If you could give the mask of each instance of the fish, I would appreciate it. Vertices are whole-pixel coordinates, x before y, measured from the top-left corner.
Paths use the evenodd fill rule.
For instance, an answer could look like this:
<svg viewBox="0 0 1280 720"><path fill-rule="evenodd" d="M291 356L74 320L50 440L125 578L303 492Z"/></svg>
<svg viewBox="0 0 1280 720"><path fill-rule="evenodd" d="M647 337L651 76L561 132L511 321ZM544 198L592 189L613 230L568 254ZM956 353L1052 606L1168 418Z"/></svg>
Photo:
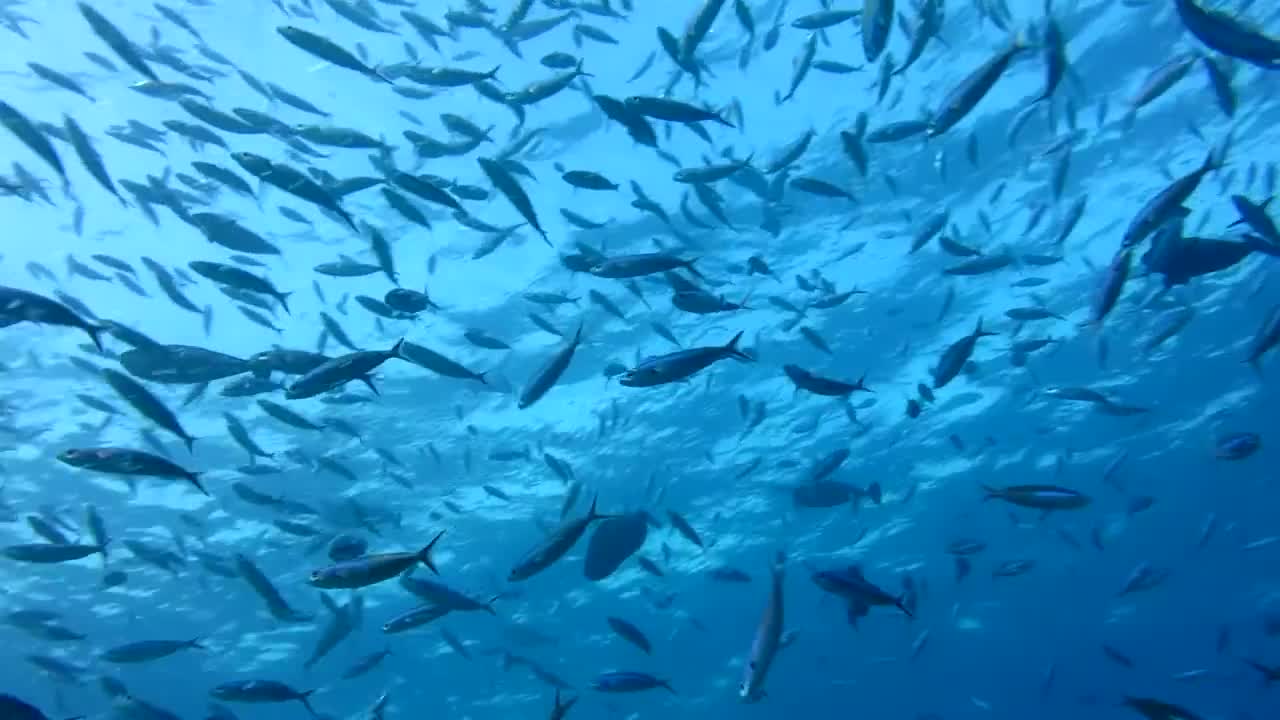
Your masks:
<svg viewBox="0 0 1280 720"><path fill-rule="evenodd" d="M769 595L759 623L756 629L742 679L738 689L739 701L746 703L757 703L766 697L765 683L781 645L785 622L784 603L784 572L785 556L779 551L771 566L771 579Z"/></svg>
<svg viewBox="0 0 1280 720"><path fill-rule="evenodd" d="M958 376L965 365L970 359L975 349L977 341L982 338L995 336L995 333L983 330L983 323L980 318L973 332L948 346L944 351L933 371L933 389L939 389L945 386Z"/></svg>
<svg viewBox="0 0 1280 720"><path fill-rule="evenodd" d="M652 654L652 647L650 642L643 632L633 624L626 620L615 616L608 616L606 620L611 629L621 638L639 649L647 655Z"/></svg>
<svg viewBox="0 0 1280 720"><path fill-rule="evenodd" d="M606 520L615 516L597 513L597 498L593 498L591 505L586 515L571 519L563 523L523 555L512 568L508 576L508 581L513 582L526 580L550 567L570 551L592 523L601 520Z"/></svg>
<svg viewBox="0 0 1280 720"><path fill-rule="evenodd" d="M1092 500L1088 495L1065 487L1041 484L1017 485L1001 487L983 486L984 500L997 499L1018 506L1048 511L1081 509L1091 504Z"/></svg>
<svg viewBox="0 0 1280 720"><path fill-rule="evenodd" d="M582 325L580 324L572 339L568 341L552 355L531 379L519 396L518 405L519 409L526 409L536 403L553 388L570 364L582 338Z"/></svg>
<svg viewBox="0 0 1280 720"><path fill-rule="evenodd" d="M285 397L291 400L309 398L338 388L353 380L360 380L377 392L368 375L388 360L395 358L404 358L403 346L405 342L403 338L386 351L357 351L334 358L323 363L304 374L286 388Z"/></svg>
<svg viewBox="0 0 1280 720"><path fill-rule="evenodd" d="M142 415L182 440L189 452L192 452L195 438L188 434L175 414L159 399L144 386L126 375L111 368L101 369L101 377L127 402Z"/></svg>
<svg viewBox="0 0 1280 720"><path fill-rule="evenodd" d="M100 658L106 662L117 663L144 663L164 658L186 649L208 649L200 643L200 638L186 640L152 640L132 642L110 648L101 653Z"/></svg>
<svg viewBox="0 0 1280 720"><path fill-rule="evenodd" d="M691 348L648 359L634 368L626 370L619 378L619 383L626 387L650 387L682 381L720 360L726 358L733 358L750 362L753 358L737 348L743 334L740 330L725 346L714 346Z"/></svg>
<svg viewBox="0 0 1280 720"><path fill-rule="evenodd" d="M438 571L432 553L445 531L439 531L422 549L415 552L397 552L365 555L313 571L309 578L310 585L326 589L344 588L351 589L369 586L393 578L420 563L437 575Z"/></svg>
<svg viewBox="0 0 1280 720"><path fill-rule="evenodd" d="M88 334L98 351L103 351L101 333L108 328L90 322L64 305L41 295L16 288L0 286L0 327L10 326L20 322L30 322L78 329Z"/></svg>
<svg viewBox="0 0 1280 720"><path fill-rule="evenodd" d="M163 457L143 451L116 447L96 447L94 448L75 448L62 451L57 456L58 460L70 466L110 474L182 479L188 482L207 497L209 493L200 480L200 474L186 469Z"/></svg>
<svg viewBox="0 0 1280 720"><path fill-rule="evenodd" d="M1226 10L1207 8L1195 0L1174 0L1174 5L1180 19L1187 30L1206 46L1231 57L1237 58L1265 70L1280 69L1280 39L1269 37Z"/></svg>
<svg viewBox="0 0 1280 720"><path fill-rule="evenodd" d="M677 694L667 680L643 672L633 671L613 671L599 674L592 682L592 689L604 693L630 693L659 688L665 689L672 694Z"/></svg>

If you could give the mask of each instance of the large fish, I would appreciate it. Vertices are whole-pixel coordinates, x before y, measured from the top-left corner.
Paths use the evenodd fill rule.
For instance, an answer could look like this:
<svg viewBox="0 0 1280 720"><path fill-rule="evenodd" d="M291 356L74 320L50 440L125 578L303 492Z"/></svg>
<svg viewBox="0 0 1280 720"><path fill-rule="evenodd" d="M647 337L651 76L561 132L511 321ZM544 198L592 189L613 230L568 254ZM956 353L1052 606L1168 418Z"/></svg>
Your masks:
<svg viewBox="0 0 1280 720"><path fill-rule="evenodd" d="M744 332L740 331L724 346L710 346L685 349L657 357L648 358L635 367L622 374L619 380L620 384L627 387L649 387L681 381L720 360L732 357L740 360L753 361L750 356L738 349L738 344Z"/></svg>
<svg viewBox="0 0 1280 720"><path fill-rule="evenodd" d="M756 631L739 690L739 700L748 703L758 702L766 696L764 685L777 653L781 646L784 627L784 573L785 555L779 551L771 568L771 585L769 597Z"/></svg>
<svg viewBox="0 0 1280 720"><path fill-rule="evenodd" d="M536 545L519 560L510 572L508 580L513 582L527 579L547 569L566 554L578 541L592 522L614 517L610 515L602 515L597 512L597 499L594 498L587 514L564 523Z"/></svg>

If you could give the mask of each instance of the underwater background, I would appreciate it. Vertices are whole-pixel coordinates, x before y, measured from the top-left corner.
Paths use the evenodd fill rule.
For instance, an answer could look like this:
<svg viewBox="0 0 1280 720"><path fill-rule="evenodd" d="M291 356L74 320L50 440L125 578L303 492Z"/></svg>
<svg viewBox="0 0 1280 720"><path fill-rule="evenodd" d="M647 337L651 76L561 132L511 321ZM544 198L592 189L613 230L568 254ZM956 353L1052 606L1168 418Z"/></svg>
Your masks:
<svg viewBox="0 0 1280 720"><path fill-rule="evenodd" d="M1163 2L976 0L698 0L326 0L14 1L1 1L0 234L0 596L4 717L277 717L516 717L1269 718L1280 716L1280 508L1273 455L1280 237L1267 217L1280 159L1280 8L1268 2Z"/></svg>

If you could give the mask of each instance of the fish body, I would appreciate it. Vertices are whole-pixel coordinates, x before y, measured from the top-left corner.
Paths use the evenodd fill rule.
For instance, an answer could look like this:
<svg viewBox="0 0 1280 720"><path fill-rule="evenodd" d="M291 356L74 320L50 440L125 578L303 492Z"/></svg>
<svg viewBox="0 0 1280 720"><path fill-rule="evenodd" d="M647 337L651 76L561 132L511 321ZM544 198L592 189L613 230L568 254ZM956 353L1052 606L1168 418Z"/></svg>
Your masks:
<svg viewBox="0 0 1280 720"><path fill-rule="evenodd" d="M1130 248L1141 242L1171 221L1186 217L1189 211L1183 206L1198 187L1205 176L1221 166L1222 161L1216 151L1210 151L1200 166L1192 172L1175 180L1151 198L1144 205L1131 221L1122 238L1122 248Z"/></svg>
<svg viewBox="0 0 1280 720"><path fill-rule="evenodd" d="M625 387L649 387L681 381L722 359L731 357L743 360L752 361L751 357L738 349L737 345L743 333L739 332L726 345L691 348L648 359L623 374L618 382Z"/></svg>
<svg viewBox="0 0 1280 720"><path fill-rule="evenodd" d="M592 682L592 689L605 693L630 693L662 688L676 694L668 681L646 673L634 671L613 671L600 674Z"/></svg>
<svg viewBox="0 0 1280 720"><path fill-rule="evenodd" d="M533 377L521 393L518 403L520 410L530 407L543 397L558 381L568 367L581 341L582 327L580 324L574 336L552 355Z"/></svg>
<svg viewBox="0 0 1280 720"><path fill-rule="evenodd" d="M873 606L883 606L896 607L910 618L913 614L906 606L902 597L894 596L868 580L859 566L851 566L842 569L818 571L813 574L812 579L822 590L838 596L850 604L852 613L864 613L866 608Z"/></svg>
<svg viewBox="0 0 1280 720"><path fill-rule="evenodd" d="M867 62L874 62L885 49L894 18L894 0L864 0L861 17L862 27L861 35L864 52Z"/></svg>
<svg viewBox="0 0 1280 720"><path fill-rule="evenodd" d="M613 516L598 514L596 500L594 498L587 515L572 519L562 524L524 555L511 570L508 577L509 582L525 580L549 568L572 548L585 532L592 522L608 518Z"/></svg>
<svg viewBox="0 0 1280 720"><path fill-rule="evenodd" d="M1272 70L1280 69L1280 40L1266 35L1240 19L1237 13L1227 9L1208 9L1195 0L1173 0L1176 10L1185 27L1205 45L1226 55L1240 59L1262 69Z"/></svg>
<svg viewBox="0 0 1280 720"><path fill-rule="evenodd" d="M983 330L982 320L980 318L974 331L968 335L955 342L945 350L933 372L933 385L934 389L942 388L958 376L971 357L979 339L996 335L996 333L988 332Z"/></svg>
<svg viewBox="0 0 1280 720"><path fill-rule="evenodd" d="M354 71L376 80L390 84L393 82L375 69L368 66L356 56L327 38L294 26L281 26L276 29L278 34L296 47L328 63Z"/></svg>
<svg viewBox="0 0 1280 720"><path fill-rule="evenodd" d="M797 388L814 394L831 397L845 397L857 391L872 392L865 385L865 376L854 383L847 382L817 375L797 365L788 364L783 366L784 372Z"/></svg>
<svg viewBox="0 0 1280 720"><path fill-rule="evenodd" d="M205 649L198 639L189 640L158 640L140 641L117 646L104 651L100 657L107 662L116 663L140 663L152 661L167 657L185 649Z"/></svg>
<svg viewBox="0 0 1280 720"><path fill-rule="evenodd" d="M136 410L148 419L181 439L190 452L196 439L189 435L173 412L144 386L123 373L111 368L105 368L101 370L102 376L110 386Z"/></svg>
<svg viewBox="0 0 1280 720"><path fill-rule="evenodd" d="M317 570L312 573L309 581L313 586L325 589L353 589L376 584L395 577L419 563L423 564L434 573L438 574L432 554L435 547L445 531L441 531L425 546L417 552L403 552L366 555Z"/></svg>
<svg viewBox="0 0 1280 720"><path fill-rule="evenodd" d="M948 131L966 117L988 93L1003 74L1014 57L1026 47L1020 41L1016 41L1008 48L1001 51L975 70L947 94L936 111L932 115L927 133L931 137L935 137Z"/></svg>
<svg viewBox="0 0 1280 720"><path fill-rule="evenodd" d="M402 357L403 337L390 349L383 351L357 351L334 358L318 366L302 376L286 389L285 397L289 399L299 399L308 398L339 387L353 380L362 380L367 383L369 374L389 359Z"/></svg>
<svg viewBox="0 0 1280 720"><path fill-rule="evenodd" d="M105 328L90 322L59 302L31 292L15 288L0 286L0 327L5 327L21 322L26 322L76 328L82 330L88 334L99 351L103 349L100 334Z"/></svg>
<svg viewBox="0 0 1280 720"><path fill-rule="evenodd" d="M1262 443L1261 436L1254 432L1235 432L1223 435L1217 439L1215 456L1219 459L1228 460L1240 460L1251 456L1261 449Z"/></svg>
<svg viewBox="0 0 1280 720"><path fill-rule="evenodd" d="M34 543L7 546L0 549L0 554L15 561L33 564L54 564L78 560L93 554L104 553L104 546L66 543Z"/></svg>
<svg viewBox="0 0 1280 720"><path fill-rule="evenodd" d="M1080 492L1059 486L1039 484L1000 487L982 486L985 493L984 499L998 499L1018 506L1048 511L1080 509L1089 505L1092 501L1090 497Z"/></svg>
<svg viewBox="0 0 1280 720"><path fill-rule="evenodd" d="M213 688L209 693L214 698L227 702L256 703L276 703L292 701L301 702L314 717L316 714L309 701L309 697L315 690L300 692L281 682L268 680L242 680L224 683Z"/></svg>
<svg viewBox="0 0 1280 720"><path fill-rule="evenodd" d="M781 644L784 628L784 568L785 558L782 553L778 553L771 568L771 581L768 599L755 633L738 693L740 701L753 704L765 698L765 683Z"/></svg>
<svg viewBox="0 0 1280 720"><path fill-rule="evenodd" d="M110 474L182 479L188 481L205 495L209 494L200 481L199 474L188 470L163 457L142 451L114 447L73 448L59 453L56 459L70 466Z"/></svg>

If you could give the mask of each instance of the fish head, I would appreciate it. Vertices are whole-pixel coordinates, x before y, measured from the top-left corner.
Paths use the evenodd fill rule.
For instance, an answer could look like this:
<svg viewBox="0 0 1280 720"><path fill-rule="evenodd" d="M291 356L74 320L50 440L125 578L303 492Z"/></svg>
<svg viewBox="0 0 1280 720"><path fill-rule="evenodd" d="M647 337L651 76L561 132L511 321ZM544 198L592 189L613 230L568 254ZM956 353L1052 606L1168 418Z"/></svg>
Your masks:
<svg viewBox="0 0 1280 720"><path fill-rule="evenodd" d="M846 594L854 583L856 576L840 570L821 570L812 573L811 578L818 587L826 592L838 595Z"/></svg>
<svg viewBox="0 0 1280 720"><path fill-rule="evenodd" d="M807 378L808 374L807 372L798 366L793 364L787 364L783 366L784 373L794 381L802 381Z"/></svg>
<svg viewBox="0 0 1280 720"><path fill-rule="evenodd" d="M756 684L754 680L754 662L748 664L748 676L740 683L738 691L739 700L744 703L749 704L753 704L764 699L767 695L764 689Z"/></svg>
<svg viewBox="0 0 1280 720"><path fill-rule="evenodd" d="M343 574L341 566L334 566L313 571L310 575L308 581L311 585L322 588L332 586L335 581L341 578Z"/></svg>
<svg viewBox="0 0 1280 720"><path fill-rule="evenodd" d="M661 381L661 372L659 368L650 366L648 367L643 366L632 369L626 371L619 376L619 384L628 387L644 387L656 384Z"/></svg>

